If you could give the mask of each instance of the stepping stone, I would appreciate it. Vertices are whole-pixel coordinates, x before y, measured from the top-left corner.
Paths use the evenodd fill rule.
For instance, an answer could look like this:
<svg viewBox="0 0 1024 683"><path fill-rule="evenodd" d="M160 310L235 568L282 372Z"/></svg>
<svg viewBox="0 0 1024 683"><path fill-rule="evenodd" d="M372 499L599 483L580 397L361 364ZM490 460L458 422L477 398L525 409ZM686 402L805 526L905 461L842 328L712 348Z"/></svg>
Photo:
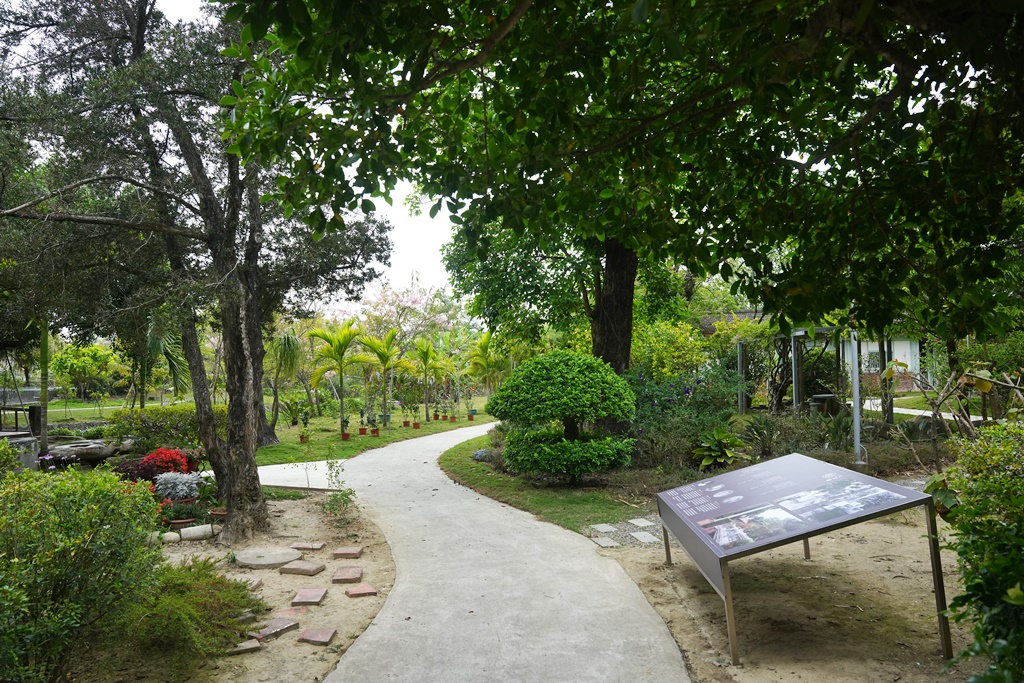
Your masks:
<svg viewBox="0 0 1024 683"><path fill-rule="evenodd" d="M255 639L250 639L239 644L225 654L229 656L245 654L260 650L262 646L259 640Z"/></svg>
<svg viewBox="0 0 1024 683"><path fill-rule="evenodd" d="M601 547L607 548L618 547L621 545L619 543L609 538L603 537L597 537L590 539L595 543Z"/></svg>
<svg viewBox="0 0 1024 683"><path fill-rule="evenodd" d="M193 527L187 527L180 530L179 533L182 541L195 541L213 538L214 534L212 525L207 524Z"/></svg>
<svg viewBox="0 0 1024 683"><path fill-rule="evenodd" d="M279 568L279 574L292 574L308 576L313 576L325 570L325 565L321 563L317 563L303 560L295 560Z"/></svg>
<svg viewBox="0 0 1024 683"><path fill-rule="evenodd" d="M288 619L271 619L260 631L249 633L252 637L261 642L268 639L275 638L286 632L299 628L299 622Z"/></svg>
<svg viewBox="0 0 1024 683"><path fill-rule="evenodd" d="M326 543L322 542L316 542L304 543L298 542L290 545L289 547L296 550L313 551L317 551L323 549Z"/></svg>
<svg viewBox="0 0 1024 683"><path fill-rule="evenodd" d="M252 610L244 610L237 620L239 623L246 624L254 623L256 621L256 617Z"/></svg>
<svg viewBox="0 0 1024 683"><path fill-rule="evenodd" d="M645 531L637 532L630 533L630 536L643 543L655 543L660 542L659 538L650 533Z"/></svg>
<svg viewBox="0 0 1024 683"><path fill-rule="evenodd" d="M302 555L300 551L288 548L265 548L254 548L238 551L235 556L235 563L240 567L258 569L270 569L282 567L290 562L301 559Z"/></svg>
<svg viewBox="0 0 1024 683"><path fill-rule="evenodd" d="M293 598L291 603L292 607L306 605L320 605L326 597L327 592L327 588L308 588L304 589L300 589Z"/></svg>
<svg viewBox="0 0 1024 683"><path fill-rule="evenodd" d="M628 521L630 523L638 527L643 528L652 526L656 526L655 523L643 518L637 518Z"/></svg>
<svg viewBox="0 0 1024 683"><path fill-rule="evenodd" d="M336 559L355 559L360 557L363 551L363 547L359 546L350 546L337 549L333 553L333 557Z"/></svg>
<svg viewBox="0 0 1024 683"><path fill-rule="evenodd" d="M350 597L358 597L373 596L377 594L377 590L368 584L361 583L345 589L345 593Z"/></svg>
<svg viewBox="0 0 1024 683"><path fill-rule="evenodd" d="M611 533L617 531L617 529L615 526L607 524L597 524L595 525L591 525L591 528L600 533Z"/></svg>
<svg viewBox="0 0 1024 683"><path fill-rule="evenodd" d="M289 619L297 618L301 615L308 614L310 608L302 606L300 607L296 607L288 608L275 612L273 616L276 619L282 618Z"/></svg>
<svg viewBox="0 0 1024 683"><path fill-rule="evenodd" d="M298 641L323 646L329 645L336 633L336 629L306 629L298 636Z"/></svg>
<svg viewBox="0 0 1024 683"><path fill-rule="evenodd" d="M344 567L337 569L332 578L332 583L360 583L362 576L362 568L356 567Z"/></svg>

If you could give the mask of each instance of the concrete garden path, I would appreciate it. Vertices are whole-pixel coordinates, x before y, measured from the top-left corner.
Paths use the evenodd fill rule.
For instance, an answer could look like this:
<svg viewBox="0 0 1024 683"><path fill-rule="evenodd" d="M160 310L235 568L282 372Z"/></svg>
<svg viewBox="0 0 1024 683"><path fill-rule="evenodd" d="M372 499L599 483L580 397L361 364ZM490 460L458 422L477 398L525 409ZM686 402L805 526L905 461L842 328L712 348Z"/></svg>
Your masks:
<svg viewBox="0 0 1024 683"><path fill-rule="evenodd" d="M584 537L487 498L450 481L435 463L440 454L458 443L485 433L493 425L479 425L393 444L363 453L344 464L344 483L357 491L357 502L386 535L396 563L396 581L381 612L343 656L336 670L327 676L325 683L374 683L381 681L468 683L658 682L686 683L690 682L680 653L667 628L635 584L614 560L601 556L596 545ZM310 466L280 465L259 468L262 484L306 487L327 488L326 469L319 463Z"/></svg>

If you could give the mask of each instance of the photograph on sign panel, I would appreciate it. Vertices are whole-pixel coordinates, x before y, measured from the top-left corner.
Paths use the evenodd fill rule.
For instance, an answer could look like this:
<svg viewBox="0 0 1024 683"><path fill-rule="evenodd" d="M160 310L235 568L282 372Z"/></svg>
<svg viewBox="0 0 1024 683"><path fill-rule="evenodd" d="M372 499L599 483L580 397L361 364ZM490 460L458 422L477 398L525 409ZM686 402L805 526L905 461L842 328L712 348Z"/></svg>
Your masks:
<svg viewBox="0 0 1024 683"><path fill-rule="evenodd" d="M842 477L837 477L823 486L818 488L793 494L777 501L779 506L805 519L816 522L824 522L881 508L905 500L905 496L880 488L871 484Z"/></svg>
<svg viewBox="0 0 1024 683"><path fill-rule="evenodd" d="M727 549L760 541L769 538L801 531L806 525L804 521L783 509L773 505L768 505L697 522L720 547Z"/></svg>

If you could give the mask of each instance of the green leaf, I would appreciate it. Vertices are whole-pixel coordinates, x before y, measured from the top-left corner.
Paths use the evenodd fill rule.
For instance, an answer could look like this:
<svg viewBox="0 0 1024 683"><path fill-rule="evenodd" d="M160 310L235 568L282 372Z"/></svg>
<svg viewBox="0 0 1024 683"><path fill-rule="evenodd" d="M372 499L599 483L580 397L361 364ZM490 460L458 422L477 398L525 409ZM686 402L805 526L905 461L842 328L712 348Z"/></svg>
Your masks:
<svg viewBox="0 0 1024 683"><path fill-rule="evenodd" d="M227 95L222 97L219 104L224 107L231 107L237 104L238 99L233 96Z"/></svg>
<svg viewBox="0 0 1024 683"><path fill-rule="evenodd" d="M638 25L646 21L649 15L649 5L648 0L638 0L633 6L631 13L632 22L636 25Z"/></svg>
<svg viewBox="0 0 1024 683"><path fill-rule="evenodd" d="M375 212L375 206L374 202L367 198L362 200L361 205L361 209L364 214L369 214Z"/></svg>
<svg viewBox="0 0 1024 683"><path fill-rule="evenodd" d="M600 192L600 197L604 199L609 199L615 196L615 191L609 187L605 189Z"/></svg>

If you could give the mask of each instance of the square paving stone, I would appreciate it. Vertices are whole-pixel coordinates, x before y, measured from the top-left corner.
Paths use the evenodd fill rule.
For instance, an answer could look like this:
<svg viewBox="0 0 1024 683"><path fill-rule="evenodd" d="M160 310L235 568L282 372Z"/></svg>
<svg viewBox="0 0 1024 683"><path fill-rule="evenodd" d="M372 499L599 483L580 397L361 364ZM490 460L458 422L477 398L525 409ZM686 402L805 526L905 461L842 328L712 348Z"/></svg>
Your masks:
<svg viewBox="0 0 1024 683"><path fill-rule="evenodd" d="M298 641L323 646L329 645L336 633L336 629L306 629L298 636Z"/></svg>
<svg viewBox="0 0 1024 683"><path fill-rule="evenodd" d="M638 518L629 520L630 523L638 527L643 528L648 527L655 526L655 523L643 518Z"/></svg>
<svg viewBox="0 0 1024 683"><path fill-rule="evenodd" d="M288 619L295 619L304 614L309 614L309 608L304 606L296 607L288 608L274 612L273 618L277 619L281 618Z"/></svg>
<svg viewBox="0 0 1024 683"><path fill-rule="evenodd" d="M307 576L313 576L325 570L325 565L321 563L312 562L304 560L296 560L285 565L279 568L279 574L291 574Z"/></svg>
<svg viewBox="0 0 1024 683"><path fill-rule="evenodd" d="M261 644L259 640L255 639L250 639L239 644L227 652L229 656L245 654L257 651L261 649Z"/></svg>
<svg viewBox="0 0 1024 683"><path fill-rule="evenodd" d="M591 528L600 533L611 533L617 531L616 527L612 525L606 524L597 524L595 525L591 525Z"/></svg>
<svg viewBox="0 0 1024 683"><path fill-rule="evenodd" d="M314 605L320 605L326 597L327 592L327 588L308 588L304 589L300 589L293 598L291 602L291 606Z"/></svg>
<svg viewBox="0 0 1024 683"><path fill-rule="evenodd" d="M263 583L263 578L256 576L249 576L233 574L227 574L228 578L245 583L247 584L250 591L254 591L260 588Z"/></svg>
<svg viewBox="0 0 1024 683"><path fill-rule="evenodd" d="M353 598L358 597L372 596L377 594L377 590L368 584L362 583L350 587L345 590L346 595Z"/></svg>
<svg viewBox="0 0 1024 683"><path fill-rule="evenodd" d="M640 532L634 532L630 534L634 538L643 543L655 543L660 542L661 539L646 531L642 531Z"/></svg>
<svg viewBox="0 0 1024 683"><path fill-rule="evenodd" d="M601 547L607 548L618 547L621 545L619 543L609 538L603 537L597 537L590 539L594 542Z"/></svg>
<svg viewBox="0 0 1024 683"><path fill-rule="evenodd" d="M310 542L306 543L300 542L290 544L290 548L298 550L317 551L323 549L326 543L322 542Z"/></svg>
<svg viewBox="0 0 1024 683"><path fill-rule="evenodd" d="M356 567L342 567L335 572L332 578L332 583L360 583L362 576L362 568Z"/></svg>
<svg viewBox="0 0 1024 683"><path fill-rule="evenodd" d="M286 632L299 628L299 622L288 619L271 619L260 631L256 632L250 633L252 637L261 642L268 639L275 638Z"/></svg>
<svg viewBox="0 0 1024 683"><path fill-rule="evenodd" d="M338 549L333 552L333 557L337 559L355 559L360 557L363 551L363 547L359 546L350 546L348 547L343 547Z"/></svg>

